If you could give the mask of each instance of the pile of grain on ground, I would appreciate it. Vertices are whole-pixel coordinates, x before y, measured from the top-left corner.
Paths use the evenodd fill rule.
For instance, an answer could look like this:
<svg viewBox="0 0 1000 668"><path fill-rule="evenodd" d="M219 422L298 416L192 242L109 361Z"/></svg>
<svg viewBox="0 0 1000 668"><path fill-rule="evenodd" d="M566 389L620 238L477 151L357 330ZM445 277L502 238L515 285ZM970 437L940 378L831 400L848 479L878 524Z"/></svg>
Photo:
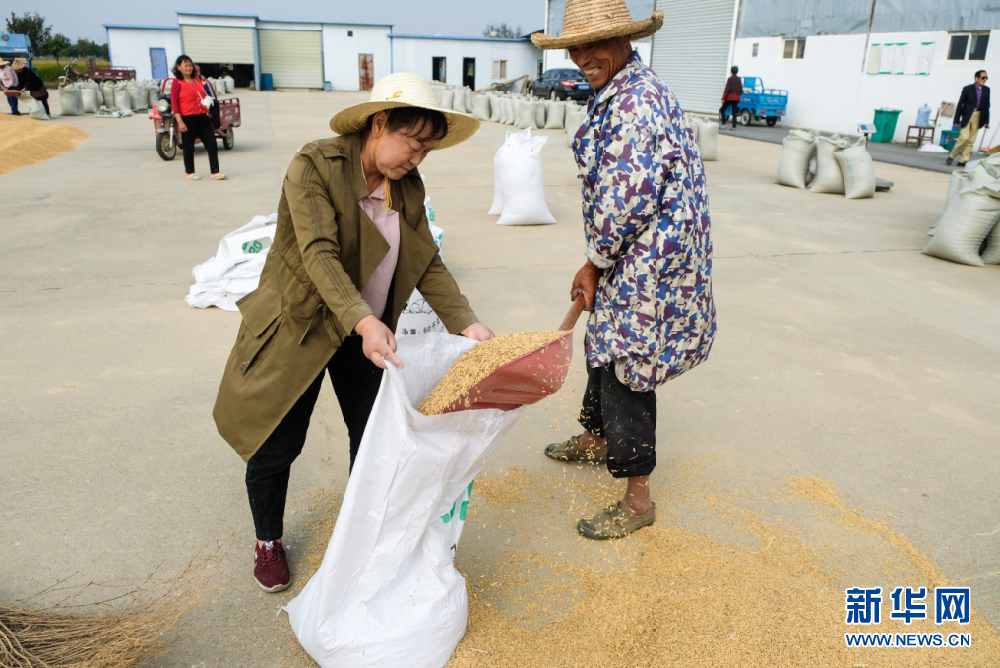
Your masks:
<svg viewBox="0 0 1000 668"><path fill-rule="evenodd" d="M844 576L826 562L824 551L779 521L769 520L753 504L745 508L726 493L713 491L702 500L720 518L753 536L748 545L733 545L662 521L623 542L610 544L579 543L590 564L573 563L562 555L542 553L512 554L493 570L470 581L470 615L467 633L449 664L450 668L536 665L621 667L682 665L686 666L873 665L1000 666L1000 637L974 609L970 625L943 627L925 619L907 625L884 612L879 627L848 627L845 623L845 593L837 578ZM857 586L932 586L947 583L939 568L896 531L844 507L832 484L817 478L786 480L786 493L816 520L833 529L844 526L864 530L865 548L884 552L897 566ZM868 631L883 633L971 633L971 648L847 648L844 633ZM895 580L900 566L920 574L921 582ZM623 557L628 569L608 571L602 564L614 556Z"/></svg>
<svg viewBox="0 0 1000 668"><path fill-rule="evenodd" d="M445 412L451 404L462 397L477 383L505 364L512 361L565 336L566 332L558 331L525 332L500 336L478 344L463 354L432 391L419 407L419 411L426 415L439 415Z"/></svg>
<svg viewBox="0 0 1000 668"><path fill-rule="evenodd" d="M0 131L0 174L8 173L20 168L45 161L61 153L75 149L89 135L71 126L2 113L0 123L3 127Z"/></svg>
<svg viewBox="0 0 1000 668"><path fill-rule="evenodd" d="M489 506L506 508L514 504L525 500L524 492L532 482L523 467L511 467L503 477L492 477L484 475L475 480L474 491L477 496L482 496Z"/></svg>

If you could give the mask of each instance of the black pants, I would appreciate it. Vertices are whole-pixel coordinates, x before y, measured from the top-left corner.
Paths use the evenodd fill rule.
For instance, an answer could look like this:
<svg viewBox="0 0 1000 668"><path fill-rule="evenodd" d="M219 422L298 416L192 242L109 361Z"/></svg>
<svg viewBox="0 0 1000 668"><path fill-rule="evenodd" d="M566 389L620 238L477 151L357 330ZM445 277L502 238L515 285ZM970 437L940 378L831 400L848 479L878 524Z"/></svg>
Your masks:
<svg viewBox="0 0 1000 668"><path fill-rule="evenodd" d="M246 483L257 539L265 541L280 539L283 534L283 515L291 465L300 453L304 444L312 412L319 393L324 375L329 373L348 430L351 469L354 463L362 437L378 391L383 371L363 356L361 337L355 335L346 338L327 366L295 404L279 425L247 463Z"/></svg>
<svg viewBox="0 0 1000 668"><path fill-rule="evenodd" d="M725 124L727 117L725 112L728 106L731 112L732 126L735 130L736 127L737 115L739 105L739 101L734 100L730 101L725 101L719 111L720 119L720 126Z"/></svg>
<svg viewBox="0 0 1000 668"><path fill-rule="evenodd" d="M588 368L588 379L579 420L582 426L596 436L605 438L609 449L607 463L609 472L617 478L649 475L655 467L656 396L654 391L639 392L621 383L616 377L613 366Z"/></svg>
<svg viewBox="0 0 1000 668"><path fill-rule="evenodd" d="M195 174L194 155L195 139L199 137L209 153L210 171L213 175L220 172L217 141L212 128L209 116L204 114L189 116L182 116L183 121L187 128L187 132L182 133L183 158L186 174Z"/></svg>

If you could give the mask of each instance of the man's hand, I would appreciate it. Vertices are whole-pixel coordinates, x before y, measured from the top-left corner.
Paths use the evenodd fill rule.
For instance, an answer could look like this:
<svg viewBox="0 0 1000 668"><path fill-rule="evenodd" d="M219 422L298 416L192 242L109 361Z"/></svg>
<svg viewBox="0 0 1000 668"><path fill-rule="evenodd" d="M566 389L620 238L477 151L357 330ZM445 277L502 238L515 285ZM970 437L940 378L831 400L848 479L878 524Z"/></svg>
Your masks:
<svg viewBox="0 0 1000 668"><path fill-rule="evenodd" d="M461 335L476 341L481 342L489 340L495 337L494 333L487 327L481 323L478 322L471 325L462 331Z"/></svg>
<svg viewBox="0 0 1000 668"><path fill-rule="evenodd" d="M598 267L588 260L584 266L579 270L574 278L571 288L570 295L570 299L574 300L579 294L583 294L585 298L585 311L592 311L594 307L594 303L598 282L602 272Z"/></svg>
<svg viewBox="0 0 1000 668"><path fill-rule="evenodd" d="M386 369L386 360L399 368L403 368L403 363L395 354L397 347L394 335L388 327L372 314L361 319L355 327L355 331L362 337L362 345L364 356L381 369Z"/></svg>

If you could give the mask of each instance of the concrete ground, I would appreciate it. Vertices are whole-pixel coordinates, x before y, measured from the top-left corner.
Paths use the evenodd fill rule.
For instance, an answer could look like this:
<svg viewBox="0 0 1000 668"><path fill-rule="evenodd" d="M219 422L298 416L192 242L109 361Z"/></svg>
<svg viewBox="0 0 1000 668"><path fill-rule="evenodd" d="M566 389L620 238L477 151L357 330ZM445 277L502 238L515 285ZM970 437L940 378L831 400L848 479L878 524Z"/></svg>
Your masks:
<svg viewBox="0 0 1000 668"><path fill-rule="evenodd" d="M243 463L217 435L211 416L218 380L238 327L239 314L185 306L193 266L213 255L221 235L276 208L283 171L299 146L329 134L328 118L362 94L240 92L244 120L233 151L220 153L229 182L185 181L181 161L163 162L154 151L152 123L141 116L128 119L60 118L92 135L78 150L0 177L6 205L0 274L0 427L0 528L7 548L0 601L25 597L61 581L133 582L183 571L194 554L210 550L218 555L213 587L180 626L176 643L154 666L304 664L279 608L292 594L266 595L250 580L252 528L242 481ZM719 161L707 164L715 249L714 282L720 330L710 361L659 391L659 465L652 488L662 507L691 465L711 460L704 478L764 486L788 476L817 476L835 483L848 507L887 523L940 565L952 580L972 587L973 606L995 626L1000 625L1000 514L997 403L1000 391L1000 267L972 268L924 256L925 232L941 213L948 176L882 163L878 175L894 182L893 192L857 202L774 185L780 146L723 134ZM554 327L567 307L569 282L582 261L579 179L563 134L555 131L543 152L547 201L559 224L540 227L498 227L487 213L492 197L492 157L508 128L488 123L466 144L430 157L421 168L444 235L446 261L483 322L501 333ZM285 524L292 568L303 576L308 554L321 554L347 475L346 436L332 392L325 385L303 455L294 468ZM531 407L486 468L492 476L518 465L543 484L559 478L562 469L541 455L541 446L570 435L584 375L580 357L561 395ZM459 548L459 563L467 572L510 549L511 529L543 537L556 549L595 554L573 536L578 513L541 500L528 504L509 530L482 529ZM607 474L584 472L584 480L595 484ZM697 524L678 511L670 522ZM198 170L207 172L207 157L198 151Z"/></svg>

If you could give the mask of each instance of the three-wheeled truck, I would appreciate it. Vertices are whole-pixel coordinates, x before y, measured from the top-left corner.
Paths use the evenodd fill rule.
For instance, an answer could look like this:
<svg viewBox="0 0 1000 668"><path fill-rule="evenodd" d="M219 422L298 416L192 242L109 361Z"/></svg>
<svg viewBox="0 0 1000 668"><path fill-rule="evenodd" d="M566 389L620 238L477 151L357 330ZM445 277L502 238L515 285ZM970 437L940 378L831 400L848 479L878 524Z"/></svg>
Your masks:
<svg viewBox="0 0 1000 668"><path fill-rule="evenodd" d="M768 126L774 126L786 114L788 99L788 91L781 89L769 89L764 87L762 79L758 77L742 77L743 92L737 113L740 123L745 126L749 126L756 120L765 121ZM722 124L722 115L720 111L720 124Z"/></svg>

